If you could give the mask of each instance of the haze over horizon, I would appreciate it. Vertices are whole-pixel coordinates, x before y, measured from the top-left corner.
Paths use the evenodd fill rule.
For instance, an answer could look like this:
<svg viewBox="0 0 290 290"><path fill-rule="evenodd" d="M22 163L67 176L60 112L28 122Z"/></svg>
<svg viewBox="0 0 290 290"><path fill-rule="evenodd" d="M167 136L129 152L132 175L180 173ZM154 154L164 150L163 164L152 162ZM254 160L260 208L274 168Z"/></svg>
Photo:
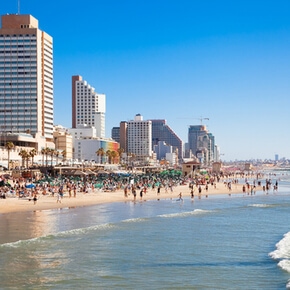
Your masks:
<svg viewBox="0 0 290 290"><path fill-rule="evenodd" d="M188 126L204 123L214 136L222 154L222 160L274 159L275 154L289 159L290 134L286 131L290 120L289 107L290 77L290 2L285 0L277 1L197 1L149 0L145 2L111 0L107 1L92 0L76 1L51 1L41 6L37 0L21 0L18 7L18 0L1 2L0 14L30 14L39 21L39 28L53 37L54 53L54 123L71 128L71 76L80 74L97 92L106 94L106 137L110 137L112 127L119 126L120 121L132 120L138 112L146 119L166 119L168 124L184 142L187 142Z"/></svg>

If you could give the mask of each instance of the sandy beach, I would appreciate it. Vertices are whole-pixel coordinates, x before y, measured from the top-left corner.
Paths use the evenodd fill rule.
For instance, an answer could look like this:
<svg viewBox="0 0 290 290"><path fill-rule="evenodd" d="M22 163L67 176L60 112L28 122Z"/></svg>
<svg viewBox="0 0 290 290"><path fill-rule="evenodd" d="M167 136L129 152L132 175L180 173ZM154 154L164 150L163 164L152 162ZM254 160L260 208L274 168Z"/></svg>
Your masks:
<svg viewBox="0 0 290 290"><path fill-rule="evenodd" d="M131 193L125 198L123 189L111 192L107 192L95 190L94 192L85 193L77 192L77 197L69 197L67 192L65 192L64 196L61 200L61 204L57 202L57 196L41 195L39 197L35 204L33 200L24 199L16 197L9 197L5 199L0 199L0 214L24 211L35 211L53 209L75 207L86 206L105 203L134 201L134 197ZM202 187L202 191L200 196L199 196L197 187L194 187L194 199L203 198L209 198L213 195L219 195L224 194L226 195L239 193L243 193L243 184L232 184L231 192L224 183L222 182L216 184L216 187L209 185L207 192L204 185ZM190 189L188 185L181 185L174 187L172 193L169 189L167 193L163 187L158 196L156 190L149 189L143 196L142 200L152 200L174 198L178 199L178 195L182 192L182 197L190 197ZM136 201L140 201L139 189L137 192ZM256 190L260 190L263 188L257 187Z"/></svg>

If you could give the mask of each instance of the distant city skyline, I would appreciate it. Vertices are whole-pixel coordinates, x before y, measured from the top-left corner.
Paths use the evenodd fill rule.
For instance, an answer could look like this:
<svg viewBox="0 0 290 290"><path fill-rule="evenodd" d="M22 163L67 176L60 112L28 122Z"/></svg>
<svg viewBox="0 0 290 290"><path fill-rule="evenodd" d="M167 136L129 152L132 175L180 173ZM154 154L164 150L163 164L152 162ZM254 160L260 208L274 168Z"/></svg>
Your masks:
<svg viewBox="0 0 290 290"><path fill-rule="evenodd" d="M203 122L214 135L216 144L220 147L223 160L274 159L276 153L281 158L290 158L289 149L290 137L287 126L290 122L288 110L290 106L290 84L289 80L290 68L289 42L290 20L288 13L290 9L290 2L285 0L257 2L249 1L184 1L178 2L169 0L149 1L140 4L133 1L66 1L51 1L43 7L35 0L22 0L19 8L17 0L1 2L0 15L15 13L29 14L39 20L39 28L53 37L54 75L54 123L71 128L71 76L80 75L95 87L97 92L106 94L106 137L110 136L112 127L118 126L121 121L130 121L135 114L140 113L146 119L166 119L168 124L184 142L188 142L188 129L190 125L200 125L202 117L209 118Z"/></svg>

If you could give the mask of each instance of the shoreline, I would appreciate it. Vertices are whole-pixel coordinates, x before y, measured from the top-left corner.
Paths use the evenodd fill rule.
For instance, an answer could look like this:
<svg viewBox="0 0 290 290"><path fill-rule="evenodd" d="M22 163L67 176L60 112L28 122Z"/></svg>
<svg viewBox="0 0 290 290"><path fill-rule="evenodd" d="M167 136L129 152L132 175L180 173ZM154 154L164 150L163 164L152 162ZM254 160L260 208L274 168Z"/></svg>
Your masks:
<svg viewBox="0 0 290 290"><path fill-rule="evenodd" d="M108 203L135 201L132 192L125 198L123 189L111 192L97 191L86 193L78 192L76 197L68 197L66 192L60 203L57 203L57 196L40 195L35 205L33 200L22 199L17 197L8 197L5 199L0 199L0 215L17 212L22 212L37 211L79 207L89 206ZM165 188L162 188L160 194L157 194L156 190L148 189L147 193L143 194L143 198L141 199L139 194L140 190L137 190L136 202L143 200L161 200L173 198L178 199L181 192L183 197L191 197L191 190L187 184L183 185L175 186L172 191L165 192ZM251 194L249 191L243 192L243 184L232 184L232 188L230 191L227 186L222 182L216 184L216 188L210 184L208 187L208 191L205 190L205 186L202 186L202 193L199 195L197 186L194 186L194 199L205 198L216 195L247 194ZM257 186L255 191L259 191L262 190L262 186Z"/></svg>

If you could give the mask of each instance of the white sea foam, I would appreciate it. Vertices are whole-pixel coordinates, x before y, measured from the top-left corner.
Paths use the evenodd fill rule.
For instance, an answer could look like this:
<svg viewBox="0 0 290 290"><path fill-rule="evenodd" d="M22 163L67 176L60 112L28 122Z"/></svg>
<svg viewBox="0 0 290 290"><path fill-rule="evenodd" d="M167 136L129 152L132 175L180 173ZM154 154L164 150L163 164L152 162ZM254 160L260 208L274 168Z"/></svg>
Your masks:
<svg viewBox="0 0 290 290"><path fill-rule="evenodd" d="M271 207L274 205L266 204L251 204L247 206L252 207L266 208Z"/></svg>
<svg viewBox="0 0 290 290"><path fill-rule="evenodd" d="M290 260L288 259L283 259L285 260L281 260L278 264L278 266L284 270L285 271L289 273L290 273Z"/></svg>
<svg viewBox="0 0 290 290"><path fill-rule="evenodd" d="M129 219L126 219L121 222L128 223L132 223L143 222L149 219L146 218L133 218Z"/></svg>
<svg viewBox="0 0 290 290"><path fill-rule="evenodd" d="M290 289L290 279L289 279L286 285L286 289Z"/></svg>
<svg viewBox="0 0 290 290"><path fill-rule="evenodd" d="M110 223L106 223L104 224L96 225L84 228L81 228L69 230L61 232L58 233L53 236L58 236L62 237L63 236L80 235L86 234L93 231L99 230L103 230L110 229L115 227L116 226Z"/></svg>
<svg viewBox="0 0 290 290"><path fill-rule="evenodd" d="M278 266L289 273L290 273L290 232L289 232L284 235L284 236L276 245L276 250L270 253L269 252L269 256L276 260L281 260L278 262ZM286 288L289 289L290 289L290 285L289 280Z"/></svg>
<svg viewBox="0 0 290 290"><path fill-rule="evenodd" d="M268 255L274 259L290 259L290 232L289 232L284 235L284 236L276 245L276 250L270 253Z"/></svg>
<svg viewBox="0 0 290 290"><path fill-rule="evenodd" d="M32 243L38 240L40 238L33 238L31 239L25 240L21 240L14 242L7 243L3 244L0 245L0 247L4 247L15 248L21 247L25 244Z"/></svg>
<svg viewBox="0 0 290 290"><path fill-rule="evenodd" d="M22 245L27 245L33 243L40 243L50 239L53 239L55 237L64 237L71 236L76 235L74 236L86 234L90 232L98 230L109 229L115 227L114 225L110 223L106 223L106 224L97 225L84 228L81 228L64 231L52 234L50 234L38 237L25 240L21 240L14 242L7 243L0 245L0 247L5 247L16 248L24 246Z"/></svg>
<svg viewBox="0 0 290 290"><path fill-rule="evenodd" d="M184 212L175 213L159 215L157 216L163 218L168 218L183 217L196 215L210 213L208 212L213 212L209 210L195 209L194 211Z"/></svg>

